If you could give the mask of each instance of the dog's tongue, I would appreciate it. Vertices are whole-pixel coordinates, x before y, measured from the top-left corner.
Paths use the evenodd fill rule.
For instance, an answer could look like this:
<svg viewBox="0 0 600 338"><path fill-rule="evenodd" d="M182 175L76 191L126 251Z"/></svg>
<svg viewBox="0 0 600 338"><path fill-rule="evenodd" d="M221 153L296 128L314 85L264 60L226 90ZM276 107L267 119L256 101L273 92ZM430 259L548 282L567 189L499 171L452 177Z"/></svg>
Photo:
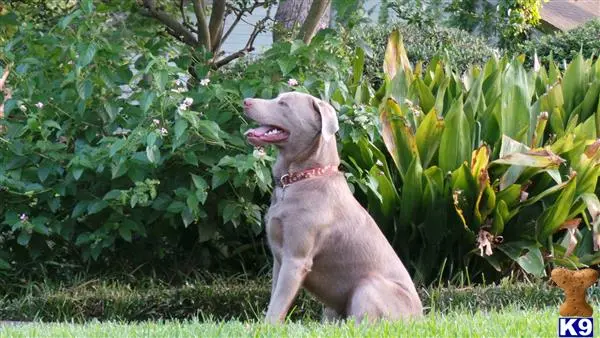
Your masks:
<svg viewBox="0 0 600 338"><path fill-rule="evenodd" d="M249 136L259 137L263 135L273 128L272 126L261 126L259 127L247 130L244 134L244 135Z"/></svg>

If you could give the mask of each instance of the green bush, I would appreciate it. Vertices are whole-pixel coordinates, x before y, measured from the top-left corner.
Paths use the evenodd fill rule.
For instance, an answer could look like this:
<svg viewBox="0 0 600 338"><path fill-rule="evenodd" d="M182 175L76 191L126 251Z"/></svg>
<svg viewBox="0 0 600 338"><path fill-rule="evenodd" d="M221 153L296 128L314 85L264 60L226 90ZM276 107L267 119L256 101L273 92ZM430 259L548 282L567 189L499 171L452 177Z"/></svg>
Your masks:
<svg viewBox="0 0 600 338"><path fill-rule="evenodd" d="M517 52L524 52L527 56L527 64L533 65L533 58L536 51L540 61L546 64L552 59L559 63L565 60L568 64L581 51L586 58L597 58L600 53L600 20L596 19L588 22L581 26L568 31L563 31L553 34L544 35L537 39L528 41L517 48Z"/></svg>
<svg viewBox="0 0 600 338"><path fill-rule="evenodd" d="M372 53L365 58L365 74L377 87L382 76L384 54L388 37L394 29L398 29L402 36L409 60L414 64L422 60L425 66L435 56L447 57L447 62L460 73L472 65L481 65L498 52L489 46L485 39L477 37L463 30L434 25L430 26L426 25L420 27L416 25L395 23L382 26L370 26L365 28L360 36L372 49Z"/></svg>
<svg viewBox="0 0 600 338"><path fill-rule="evenodd" d="M160 28L148 24L144 17L116 5L83 1L82 6L63 18L50 31L41 31L26 23L19 26L13 38L1 46L0 74L6 66L12 68L9 82L14 96L5 103L5 119L0 120L4 130L0 137L0 269L20 266L29 261L47 262L80 257L85 261L96 260L110 266L115 260L142 263L170 257L204 268L223 269L225 262L254 272L265 264L265 250L259 236L263 228L262 215L271 186L272 153L253 152L241 134L249 127L241 112L242 98L253 96L270 98L285 90L291 90L288 80L293 77L299 82L297 89L317 94L328 83L331 90L350 67L340 65L344 58L343 42L323 31L309 47L300 42L277 44L260 58L245 67L235 66L229 71L211 72L200 63L195 64L196 79L188 79L187 70L198 56L162 34Z"/></svg>
<svg viewBox="0 0 600 338"><path fill-rule="evenodd" d="M136 287L120 282L106 282L90 281L76 285L34 288L29 294L14 298L0 300L0 318L7 320L27 321L31 320L52 321L69 321L82 322L95 319L101 320L138 321L164 319L190 319L194 318L220 320L259 320L263 319L270 295L270 285L268 280L224 281L219 280L209 283L195 282L176 287L152 283L144 287ZM539 309L549 306L558 307L563 297L562 289L541 282L533 284L517 284L507 283L482 287L450 288L435 287L418 290L426 312L446 313L457 310L480 311L499 310L513 305L525 309ZM289 318L293 320L320 320L322 305L303 290L292 306ZM590 288L590 302L600 302L600 288Z"/></svg>

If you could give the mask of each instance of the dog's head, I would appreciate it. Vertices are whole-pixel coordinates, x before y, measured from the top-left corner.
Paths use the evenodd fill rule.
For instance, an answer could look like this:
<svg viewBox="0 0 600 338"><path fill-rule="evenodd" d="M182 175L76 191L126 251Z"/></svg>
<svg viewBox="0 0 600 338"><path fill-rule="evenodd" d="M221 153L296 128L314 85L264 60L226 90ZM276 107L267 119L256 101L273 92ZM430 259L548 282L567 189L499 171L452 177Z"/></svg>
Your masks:
<svg viewBox="0 0 600 338"><path fill-rule="evenodd" d="M261 126L248 130L245 134L249 142L256 146L263 146L271 144L283 149L290 147L310 146L318 136L322 137L323 141L327 142L333 139L339 128L336 112L331 105L311 95L297 92L284 93L273 99L269 100L250 98L244 100L244 110L246 115Z"/></svg>

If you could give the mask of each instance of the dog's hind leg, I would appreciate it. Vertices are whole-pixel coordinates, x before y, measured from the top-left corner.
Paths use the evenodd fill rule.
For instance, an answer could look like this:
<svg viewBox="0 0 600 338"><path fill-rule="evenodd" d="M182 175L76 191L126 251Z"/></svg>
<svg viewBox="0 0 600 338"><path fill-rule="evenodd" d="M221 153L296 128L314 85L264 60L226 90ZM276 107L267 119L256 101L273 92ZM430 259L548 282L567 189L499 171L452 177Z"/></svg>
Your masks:
<svg viewBox="0 0 600 338"><path fill-rule="evenodd" d="M373 275L361 280L353 292L348 305L347 310L348 317L352 317L359 323L366 319L369 323L383 319L386 320L393 320L404 319L414 316L420 316L422 313L422 306L420 300L412 297L410 293L395 282L386 279L378 275Z"/></svg>

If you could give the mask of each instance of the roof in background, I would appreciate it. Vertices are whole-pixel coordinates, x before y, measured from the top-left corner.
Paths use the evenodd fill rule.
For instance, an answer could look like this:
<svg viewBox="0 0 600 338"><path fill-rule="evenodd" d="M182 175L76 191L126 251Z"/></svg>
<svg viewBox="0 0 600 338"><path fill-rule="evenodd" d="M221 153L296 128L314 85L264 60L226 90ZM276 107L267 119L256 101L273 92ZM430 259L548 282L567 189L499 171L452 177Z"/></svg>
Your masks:
<svg viewBox="0 0 600 338"><path fill-rule="evenodd" d="M600 17L600 0L551 0L548 2L542 2L541 15L543 21L557 29L564 30L568 30L576 27L592 19Z"/></svg>

